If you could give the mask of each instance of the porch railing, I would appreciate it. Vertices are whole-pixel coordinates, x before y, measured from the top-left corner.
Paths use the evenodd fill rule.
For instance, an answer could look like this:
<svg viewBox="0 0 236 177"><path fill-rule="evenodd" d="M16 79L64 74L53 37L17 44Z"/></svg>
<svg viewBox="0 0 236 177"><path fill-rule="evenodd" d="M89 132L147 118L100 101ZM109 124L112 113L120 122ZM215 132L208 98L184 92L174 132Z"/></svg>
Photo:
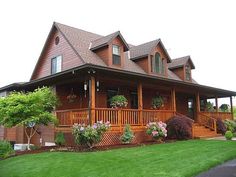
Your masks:
<svg viewBox="0 0 236 177"><path fill-rule="evenodd" d="M93 122L102 121L104 122L109 121L113 127L122 127L126 124L130 124L131 126L135 126L139 127L146 126L147 123L153 121L161 121L165 122L167 120L175 114L175 111L171 110L149 110L127 109L122 109L102 108L96 108L90 112L94 112L94 117L95 119L91 121ZM78 109L76 110L68 110L56 111L56 115L59 121L59 126L71 126L75 123L82 123L89 124L89 109Z"/></svg>
<svg viewBox="0 0 236 177"><path fill-rule="evenodd" d="M217 118L215 119L220 118L223 120L228 119L232 119L232 113L230 112L201 112L201 113L210 117Z"/></svg>
<svg viewBox="0 0 236 177"><path fill-rule="evenodd" d="M70 126L74 124L75 123L83 123L88 124L89 122L89 111L86 107L86 109L76 109L56 111L56 115L59 123L58 122L59 126Z"/></svg>
<svg viewBox="0 0 236 177"><path fill-rule="evenodd" d="M216 121L216 119L209 116L201 112L199 112L198 115L198 120L199 124L200 124L211 129L211 130L215 130L213 131L217 132Z"/></svg>

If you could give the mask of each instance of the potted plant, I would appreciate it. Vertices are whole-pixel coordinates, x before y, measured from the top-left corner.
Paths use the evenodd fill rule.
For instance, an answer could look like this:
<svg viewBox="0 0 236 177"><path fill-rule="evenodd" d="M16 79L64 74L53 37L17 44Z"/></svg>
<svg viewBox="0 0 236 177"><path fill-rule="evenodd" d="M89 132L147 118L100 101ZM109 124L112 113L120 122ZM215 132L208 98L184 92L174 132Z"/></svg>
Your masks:
<svg viewBox="0 0 236 177"><path fill-rule="evenodd" d="M128 103L128 101L124 95L115 95L117 96L113 96L110 100L110 106L113 108L123 108L127 107Z"/></svg>
<svg viewBox="0 0 236 177"><path fill-rule="evenodd" d="M126 124L124 130L123 134L120 139L122 140L120 141L124 144L130 144L133 138L135 137L131 129L129 124Z"/></svg>
<svg viewBox="0 0 236 177"><path fill-rule="evenodd" d="M153 98L152 101L152 108L154 109L158 109L164 106L164 102L162 97L161 96L157 96Z"/></svg>
<svg viewBox="0 0 236 177"><path fill-rule="evenodd" d="M149 122L147 125L147 129L146 133L149 135L151 135L153 139L161 142L163 141L161 140L167 136L167 132L166 127L167 125L161 121L157 122Z"/></svg>

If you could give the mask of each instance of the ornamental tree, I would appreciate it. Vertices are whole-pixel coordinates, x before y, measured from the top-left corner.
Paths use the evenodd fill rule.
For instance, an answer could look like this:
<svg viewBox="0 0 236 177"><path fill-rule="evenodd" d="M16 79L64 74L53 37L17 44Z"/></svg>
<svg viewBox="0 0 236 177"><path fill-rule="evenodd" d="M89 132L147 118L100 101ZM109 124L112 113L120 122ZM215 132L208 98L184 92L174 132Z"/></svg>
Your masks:
<svg viewBox="0 0 236 177"><path fill-rule="evenodd" d="M44 87L43 88L39 88L31 92L23 93L25 92L13 92L8 96L4 98L0 99L0 125L7 127L24 126L25 133L27 137L28 147L28 151L29 149L30 141L37 131L39 125L47 125L50 123L56 123L56 117L52 113L57 104L58 100L54 92L50 88Z"/></svg>

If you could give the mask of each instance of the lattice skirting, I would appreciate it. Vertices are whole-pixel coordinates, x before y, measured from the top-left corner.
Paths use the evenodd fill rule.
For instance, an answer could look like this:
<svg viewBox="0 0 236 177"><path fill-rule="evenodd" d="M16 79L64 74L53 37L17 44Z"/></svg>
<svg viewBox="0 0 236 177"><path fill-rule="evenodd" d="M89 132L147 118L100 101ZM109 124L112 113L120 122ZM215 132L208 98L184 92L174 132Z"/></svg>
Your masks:
<svg viewBox="0 0 236 177"><path fill-rule="evenodd" d="M104 134L102 140L97 146L103 146L116 145L120 145L121 143L120 138L122 134L123 133L110 131ZM135 137L132 142L134 144L139 144L145 142L151 141L152 140L150 136L147 135L145 131L138 131L134 132ZM64 133L66 141L66 144L70 146L75 146L74 139L72 133L67 132L69 133Z"/></svg>

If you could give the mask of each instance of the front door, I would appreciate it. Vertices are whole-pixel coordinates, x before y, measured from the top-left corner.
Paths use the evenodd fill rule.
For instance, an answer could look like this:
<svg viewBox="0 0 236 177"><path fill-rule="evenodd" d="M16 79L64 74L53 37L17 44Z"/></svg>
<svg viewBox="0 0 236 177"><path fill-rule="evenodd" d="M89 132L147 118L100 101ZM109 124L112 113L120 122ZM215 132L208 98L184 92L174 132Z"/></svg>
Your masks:
<svg viewBox="0 0 236 177"><path fill-rule="evenodd" d="M137 92L132 92L130 93L131 99L131 109L138 109L138 99Z"/></svg>
<svg viewBox="0 0 236 177"><path fill-rule="evenodd" d="M194 109L194 99L193 98L189 98L188 101L188 117L192 118L193 120L194 118L194 112L195 114Z"/></svg>

